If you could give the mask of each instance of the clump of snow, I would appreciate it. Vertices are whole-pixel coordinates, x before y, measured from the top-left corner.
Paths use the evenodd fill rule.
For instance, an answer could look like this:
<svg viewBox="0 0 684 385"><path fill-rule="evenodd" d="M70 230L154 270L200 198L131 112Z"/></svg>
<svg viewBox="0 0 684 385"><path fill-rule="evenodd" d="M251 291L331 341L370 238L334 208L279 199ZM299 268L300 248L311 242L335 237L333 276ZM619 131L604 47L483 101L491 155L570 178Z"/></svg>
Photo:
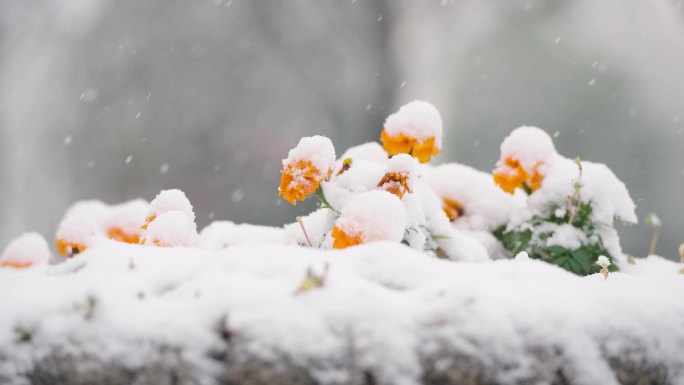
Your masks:
<svg viewBox="0 0 684 385"><path fill-rule="evenodd" d="M350 148L342 154L336 166L336 173L339 172L343 161L347 159L351 159L354 161L361 160L379 163L384 163L387 161L388 157L386 152L380 144L376 142L367 142Z"/></svg>
<svg viewBox="0 0 684 385"><path fill-rule="evenodd" d="M326 176L335 166L336 157L334 147L330 139L323 136L318 135L314 136L301 138L297 146L289 151L287 158L282 161L284 167L295 164L299 161L308 161L321 173Z"/></svg>
<svg viewBox="0 0 684 385"><path fill-rule="evenodd" d="M608 268L611 264L610 259L607 257L603 255L602 255L598 257L596 264L603 268Z"/></svg>
<svg viewBox="0 0 684 385"><path fill-rule="evenodd" d="M88 246L91 240L97 236L106 236L100 225L99 225L94 217L83 212L68 215L59 225L56 234L57 240L67 244L71 244L84 246Z"/></svg>
<svg viewBox="0 0 684 385"><path fill-rule="evenodd" d="M285 244L288 240L287 234L283 228L253 225L249 224L236 224L230 221L215 221L203 229L200 233L200 247L204 249L214 251L221 250L233 245L249 243L272 244Z"/></svg>
<svg viewBox="0 0 684 385"><path fill-rule="evenodd" d="M436 142L434 144L437 149L442 149L442 140L443 128L441 116L438 110L431 103L424 101L414 101L404 105L395 113L388 116L384 125L384 129L390 136L395 137L402 135L416 139L419 143L434 137Z"/></svg>
<svg viewBox="0 0 684 385"><path fill-rule="evenodd" d="M410 174L414 172L417 168L419 164L417 160L413 157L407 154L397 154L390 159L387 163L386 173L401 173Z"/></svg>
<svg viewBox="0 0 684 385"><path fill-rule="evenodd" d="M0 266L31 266L47 264L51 257L49 247L44 237L38 233L30 232L22 235L11 242L5 249L0 258Z"/></svg>
<svg viewBox="0 0 684 385"><path fill-rule="evenodd" d="M530 259L528 252L522 251L520 252L513 258L517 261L529 261Z"/></svg>
<svg viewBox="0 0 684 385"><path fill-rule="evenodd" d="M660 218L654 213L651 213L646 216L645 222L649 225L653 227L660 227L662 226L662 222Z"/></svg>
<svg viewBox="0 0 684 385"><path fill-rule="evenodd" d="M340 216L334 224L348 236L360 236L364 243L380 241L398 242L402 240L406 223L406 212L399 198L393 194L383 191L376 190L362 193L354 197L342 210Z"/></svg>
<svg viewBox="0 0 684 385"><path fill-rule="evenodd" d="M105 222L105 225L107 229L117 228L128 234L140 236L143 233L141 227L144 223L149 211L149 206L148 202L142 199L136 199L130 201L115 205L110 206L108 217Z"/></svg>
<svg viewBox="0 0 684 385"><path fill-rule="evenodd" d="M566 201L574 192L575 182L581 183L581 198L585 203L590 202L592 206L592 219L598 222L611 225L617 219L634 224L638 221L635 211L636 207L626 187L605 164L582 161L582 177L579 179L579 169L575 160L559 157L549 164L541 188L530 196L527 203L530 208L538 212L545 211L554 203L558 204Z"/></svg>
<svg viewBox="0 0 684 385"><path fill-rule="evenodd" d="M504 139L501 145L501 159L498 164L499 168L506 165L502 162L507 158L511 158L517 160L525 170L529 172L541 164L539 171L542 175L546 174L543 170L543 165L551 161L558 156L556 149L550 136L543 130L537 127L523 126L512 131L510 135Z"/></svg>
<svg viewBox="0 0 684 385"><path fill-rule="evenodd" d="M512 211L524 205L521 195L513 196L504 192L494 183L492 175L461 164L450 163L435 167L423 166L423 179L437 194L441 198L458 202L463 207L463 214L453 223L456 228L467 230L482 231L490 231L507 222L511 215Z"/></svg>
<svg viewBox="0 0 684 385"><path fill-rule="evenodd" d="M193 223L195 220L195 213L192 205L184 192L178 189L162 190L150 204L150 207L148 217L151 220L169 211L178 211L184 213Z"/></svg>
<svg viewBox="0 0 684 385"><path fill-rule="evenodd" d="M321 208L307 215L299 218L306 231L309 238L315 248L329 249L332 248L332 241L329 236L330 231L333 227L338 214L327 208ZM303 246L309 245L300 223L295 222L284 226L285 235L286 239L284 243Z"/></svg>
<svg viewBox="0 0 684 385"><path fill-rule="evenodd" d="M187 215L187 213L179 211L167 211L160 215L150 223L144 236L144 244L165 247L188 247L195 246L200 240L195 223Z"/></svg>

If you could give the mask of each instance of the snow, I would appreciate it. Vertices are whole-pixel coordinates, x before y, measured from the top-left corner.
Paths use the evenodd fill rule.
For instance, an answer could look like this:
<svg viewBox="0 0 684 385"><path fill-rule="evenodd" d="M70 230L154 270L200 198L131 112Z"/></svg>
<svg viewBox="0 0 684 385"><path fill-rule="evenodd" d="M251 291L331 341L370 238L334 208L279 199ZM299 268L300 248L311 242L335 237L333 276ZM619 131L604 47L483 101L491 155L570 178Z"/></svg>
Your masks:
<svg viewBox="0 0 684 385"><path fill-rule="evenodd" d="M144 366L154 353L154 346L169 346L183 351L183 359L198 367L207 384L219 374L208 353L224 344L215 328L222 323L235 335L251 342L243 346L247 354L273 359L283 354L296 363L325 362L311 372L320 383L351 382L335 364L335 358L348 354L350 337L358 351L357 362L362 367L374 366L380 383L417 384L421 382L421 356L444 346L480 358L497 383L526 383L537 359L531 347L551 347L562 354L564 374L577 385L618 384L603 357L627 351L635 362L646 359L666 367L670 384L684 382L681 347L684 342L684 302L680 301L684 286L677 264L655 256L637 260L636 264L606 280L599 275L580 277L541 261L494 261L480 264L458 263L432 258L402 245L380 242L339 251L330 251L279 245L241 245L214 252L191 248L161 248L117 243L104 239L67 262L38 269L0 269L0 292L13 294L0 297L0 356L5 357L0 368L0 377L15 379L48 353L64 349L132 367ZM309 267L318 273L326 263L331 266L324 286L299 295L293 294ZM31 343L17 341L17 326L31 331Z"/></svg>
<svg viewBox="0 0 684 385"><path fill-rule="evenodd" d="M423 142L431 138L435 138L435 146L438 150L442 148L442 137L443 129L441 116L438 110L429 102L417 100L404 105L396 112L388 116L384 124L385 131L392 137L398 137L402 135L416 139L419 142Z"/></svg>
<svg viewBox="0 0 684 385"><path fill-rule="evenodd" d="M435 192L442 199L448 198L461 204L464 213L454 223L455 227L463 230L490 231L507 222L515 209L524 205L520 195L512 196L502 191L494 182L491 174L479 171L468 166L454 163L450 163L434 167L423 166L423 179Z"/></svg>
<svg viewBox="0 0 684 385"><path fill-rule="evenodd" d="M603 268L608 268L611 264L609 258L603 255L602 255L600 256L599 256L597 261L596 264Z"/></svg>
<svg viewBox="0 0 684 385"><path fill-rule="evenodd" d="M95 236L104 236L101 226L96 221L94 216L81 212L68 214L63 221L59 225L56 234L56 239L68 244L87 246Z"/></svg>
<svg viewBox="0 0 684 385"><path fill-rule="evenodd" d="M411 174L414 170L418 168L418 161L413 157L407 154L397 154L390 159L387 163L386 173L400 173Z"/></svg>
<svg viewBox="0 0 684 385"><path fill-rule="evenodd" d="M388 192L375 190L363 193L356 196L342 209L340 217L335 221L335 226L350 236L360 236L364 243L382 241L400 242L403 238L406 225L406 212L399 198Z"/></svg>
<svg viewBox="0 0 684 385"><path fill-rule="evenodd" d="M528 253L524 251L523 251L519 253L514 257L514 260L519 261L530 261L530 258Z"/></svg>
<svg viewBox="0 0 684 385"><path fill-rule="evenodd" d="M51 257L49 247L44 237L40 234L31 232L22 235L11 242L5 249L0 257L0 266L31 266L47 264Z"/></svg>
<svg viewBox="0 0 684 385"><path fill-rule="evenodd" d="M352 147L343 153L335 168L335 175L339 170L343 161L346 159L351 159L354 161L361 160L379 163L385 163L388 158L387 154L381 145L376 142L368 142L363 144Z"/></svg>
<svg viewBox="0 0 684 385"><path fill-rule="evenodd" d="M192 205L184 192L178 189L162 190L150 203L150 207L148 215L148 221L152 221L160 215L169 211L179 211L183 213L193 222L195 221L195 213Z"/></svg>
<svg viewBox="0 0 684 385"><path fill-rule="evenodd" d="M501 160L497 167L503 167L502 161L507 158L511 158L517 160L521 164L523 168L529 172L535 168L539 163L544 164L554 159L557 155L556 149L550 136L544 131L538 127L522 126L513 131L509 136L505 138L501 145ZM544 173L540 170L543 175Z"/></svg>
<svg viewBox="0 0 684 385"><path fill-rule="evenodd" d="M144 224L150 205L142 199L137 199L115 205L109 205L103 202L95 200L80 201L68 208L63 219L58 228L57 238L64 243L86 246L91 236L106 234L111 238L136 243L142 234L141 226Z"/></svg>
<svg viewBox="0 0 684 385"><path fill-rule="evenodd" d="M216 251L221 250L233 245L249 243L272 244L286 244L290 239L284 229L279 227L272 227L247 224L239 224L229 221L215 221L203 229L200 234L200 247L207 250Z"/></svg>
<svg viewBox="0 0 684 385"><path fill-rule="evenodd" d="M157 217L149 225L144 234L144 244L149 245L154 245L162 247L190 247L199 243L199 237L195 223L187 215L187 213L179 211L167 211Z"/></svg>
<svg viewBox="0 0 684 385"><path fill-rule="evenodd" d="M334 146L328 137L318 135L314 136L301 138L297 146L289 151L288 157L282 161L284 167L295 164L299 161L309 161L315 168L320 173L327 176L328 172L334 168L336 158Z"/></svg>

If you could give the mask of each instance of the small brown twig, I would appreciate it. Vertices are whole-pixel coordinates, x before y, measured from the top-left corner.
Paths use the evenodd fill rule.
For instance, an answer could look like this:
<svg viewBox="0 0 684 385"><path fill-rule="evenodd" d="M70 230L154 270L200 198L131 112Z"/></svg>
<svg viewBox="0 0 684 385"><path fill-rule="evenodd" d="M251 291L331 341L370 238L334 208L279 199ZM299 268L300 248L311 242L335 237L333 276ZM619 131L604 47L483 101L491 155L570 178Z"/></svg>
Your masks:
<svg viewBox="0 0 684 385"><path fill-rule="evenodd" d="M653 228L653 234L651 239L649 243L648 255L655 255L661 226L661 222L656 214L650 213L646 218L645 222Z"/></svg>
<svg viewBox="0 0 684 385"><path fill-rule="evenodd" d="M581 190L583 186L581 183L581 181L583 174L583 169L581 160L578 156L575 160L579 170L579 175L577 180L575 181L573 194L567 198L568 206L569 212L570 210L570 215L568 220L568 224L573 224L574 220L582 205L582 201ZM573 207L573 199L576 199L576 203L575 207Z"/></svg>
<svg viewBox="0 0 684 385"><path fill-rule="evenodd" d="M300 226L302 230L309 247L313 247L312 243L305 228L302 218L298 216L296 219Z"/></svg>

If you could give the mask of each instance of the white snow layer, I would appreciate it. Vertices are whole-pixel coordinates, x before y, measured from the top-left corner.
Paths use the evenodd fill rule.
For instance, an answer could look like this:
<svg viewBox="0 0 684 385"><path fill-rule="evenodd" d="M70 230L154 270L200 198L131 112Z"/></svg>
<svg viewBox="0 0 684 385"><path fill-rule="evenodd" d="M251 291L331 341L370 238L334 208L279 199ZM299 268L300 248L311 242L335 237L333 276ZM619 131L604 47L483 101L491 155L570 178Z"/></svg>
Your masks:
<svg viewBox="0 0 684 385"><path fill-rule="evenodd" d="M199 241L196 224L188 217L186 213L179 211L169 211L160 215L153 221L149 225L144 234L144 241L146 245L154 245L164 247L188 247L195 246Z"/></svg>
<svg viewBox="0 0 684 385"><path fill-rule="evenodd" d="M0 258L0 266L4 263L19 265L29 264L34 265L47 264L51 257L49 247L44 237L40 234L31 232L22 235L11 242L5 249Z"/></svg>
<svg viewBox="0 0 684 385"><path fill-rule="evenodd" d="M546 132L539 128L527 126L522 126L512 131L504 140L501 145L501 159L511 158L517 160L522 165L524 169L530 172L540 163L544 164L556 157L557 153L551 137Z"/></svg>
<svg viewBox="0 0 684 385"><path fill-rule="evenodd" d="M169 211L179 211L183 213L193 222L195 221L195 216L194 209L184 192L178 189L162 190L150 204L149 217L155 218Z"/></svg>
<svg viewBox="0 0 684 385"><path fill-rule="evenodd" d="M414 138L420 142L427 140L434 136L435 140L435 147L441 150L443 128L441 116L438 110L431 103L424 101L414 101L404 105L396 112L388 116L383 127L390 136L397 137L403 135Z"/></svg>
<svg viewBox="0 0 684 385"><path fill-rule="evenodd" d="M363 193L356 196L342 209L341 214L335 223L338 228L351 237L359 236L365 242L385 241L400 242L403 238L407 220L405 209L398 197L386 191L375 190Z"/></svg>
<svg viewBox="0 0 684 385"><path fill-rule="evenodd" d="M564 372L576 385L619 384L602 358L603 354L624 352L637 361L643 356L667 367L669 384L684 383L681 348L684 344L684 279L677 272L681 265L654 256L639 260L621 273L611 273L606 281L601 275L579 277L547 263L523 258L475 264L450 262L429 257L398 244L376 243L338 251L271 245L245 245L214 252L183 248L158 248L99 240L83 253L61 264L17 270L0 267L0 293L0 313L0 377L13 378L30 370L32 363L55 351L82 353L110 362L143 366L154 344L182 349L185 360L205 369L208 384L215 371L207 352L224 344L215 328L222 322L235 335L253 341L245 348L261 358L278 351L298 363L305 364L308 360L347 355L350 336L361 353L356 358L359 366L376 366L380 383L420 384L421 363L417 354L448 346L477 356L485 364L496 370L498 383L522 383L536 362L529 349L536 346L557 348L563 354ZM330 264L325 286L295 296L308 268L320 272L325 264ZM333 378L343 383L344 372L319 366L313 373L322 384ZM16 330L30 331L31 342L18 342Z"/></svg>
<svg viewBox="0 0 684 385"><path fill-rule="evenodd" d="M335 150L331 140L323 136L318 135L314 136L301 138L297 146L289 151L287 158L282 161L283 166L293 164L299 161L310 161L315 168L324 175L327 176L328 171L334 169L336 159Z"/></svg>

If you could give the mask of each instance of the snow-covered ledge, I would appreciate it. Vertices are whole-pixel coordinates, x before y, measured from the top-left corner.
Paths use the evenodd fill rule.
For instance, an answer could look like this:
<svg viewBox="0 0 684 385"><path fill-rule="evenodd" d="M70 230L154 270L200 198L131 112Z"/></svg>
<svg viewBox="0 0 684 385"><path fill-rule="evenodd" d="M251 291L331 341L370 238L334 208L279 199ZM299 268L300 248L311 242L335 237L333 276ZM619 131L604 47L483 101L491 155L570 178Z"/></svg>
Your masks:
<svg viewBox="0 0 684 385"><path fill-rule="evenodd" d="M581 278L542 261L508 260L475 264L434 259L397 244L377 243L334 252L284 246L243 245L216 252L185 248L168 249L124 244L103 240L63 264L22 269L0 269L0 383L5 384L559 384L684 384L684 279L678 264L656 257L640 259L605 278L600 274ZM309 268L319 275L329 266L324 285L296 294Z"/></svg>

